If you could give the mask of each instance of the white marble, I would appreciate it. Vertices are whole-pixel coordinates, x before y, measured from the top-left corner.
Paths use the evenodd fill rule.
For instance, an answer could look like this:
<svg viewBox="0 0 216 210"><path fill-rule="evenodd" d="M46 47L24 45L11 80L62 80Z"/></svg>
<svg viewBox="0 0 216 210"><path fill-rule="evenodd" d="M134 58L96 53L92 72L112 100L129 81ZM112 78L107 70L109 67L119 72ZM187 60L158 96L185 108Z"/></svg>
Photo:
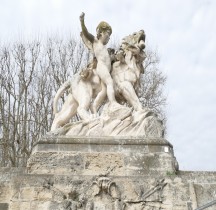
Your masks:
<svg viewBox="0 0 216 210"><path fill-rule="evenodd" d="M76 75L72 79L65 82L58 90L54 99L53 108L55 116L51 130L54 134L65 135L92 136L110 136L121 135L162 137L164 130L162 123L152 111L142 106L136 92L139 86L140 75L144 72L143 62L146 56L144 51L145 47L145 32L141 30L123 38L119 49L107 49L106 45L112 32L111 26L105 22L101 22L96 29L98 35L94 36L89 33L85 25L84 20L85 14L81 13L80 20L82 29L81 36L85 45L92 53L93 59L86 68ZM70 89L70 93L67 98L60 111L57 110L58 101L67 89ZM70 119L77 113L81 119L81 121L70 123ZM98 113L98 107L105 102L106 102L101 113Z"/></svg>

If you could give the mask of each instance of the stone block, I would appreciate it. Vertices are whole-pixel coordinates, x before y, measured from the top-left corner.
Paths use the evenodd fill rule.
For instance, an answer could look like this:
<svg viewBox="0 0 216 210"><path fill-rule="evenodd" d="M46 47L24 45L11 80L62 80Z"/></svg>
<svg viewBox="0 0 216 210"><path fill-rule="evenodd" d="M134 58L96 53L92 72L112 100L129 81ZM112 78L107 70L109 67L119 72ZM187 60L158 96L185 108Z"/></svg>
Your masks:
<svg viewBox="0 0 216 210"><path fill-rule="evenodd" d="M9 210L21 210L20 207L20 202L18 201L11 201L9 206Z"/></svg>
<svg viewBox="0 0 216 210"><path fill-rule="evenodd" d="M124 161L122 155L119 153L88 153L90 154L85 154L85 170L83 170L83 174L86 175L96 175L101 174L120 175L124 175Z"/></svg>
<svg viewBox="0 0 216 210"><path fill-rule="evenodd" d="M49 207L51 202L49 201L44 201L46 202L42 201L32 201L30 205L30 209L33 210L49 210Z"/></svg>
<svg viewBox="0 0 216 210"><path fill-rule="evenodd" d="M0 210L9 210L9 206L8 203L0 203Z"/></svg>
<svg viewBox="0 0 216 210"><path fill-rule="evenodd" d="M172 145L164 139L146 139L135 137L103 137L99 138L81 137L78 138L74 137L52 137L52 139L45 138L40 141L29 160L28 163L29 172L39 174L43 173L54 174L67 174L80 175L84 174L87 175L111 173L113 175L121 176L126 174L128 175L145 174L152 170L158 171L162 171L165 173L168 171L175 171L175 166L173 163L175 159L173 152Z"/></svg>
<svg viewBox="0 0 216 210"><path fill-rule="evenodd" d="M20 202L20 207L19 205L20 209L21 210L32 210L30 206L30 201L26 202L22 201L24 202Z"/></svg>
<svg viewBox="0 0 216 210"><path fill-rule="evenodd" d="M9 202L11 197L11 188L9 187L9 183L7 182L3 182L5 183L0 183L0 202L5 202L5 201Z"/></svg>
<svg viewBox="0 0 216 210"><path fill-rule="evenodd" d="M23 187L25 188L21 188L20 193L20 200L25 200L29 201L37 199L37 193L33 187Z"/></svg>

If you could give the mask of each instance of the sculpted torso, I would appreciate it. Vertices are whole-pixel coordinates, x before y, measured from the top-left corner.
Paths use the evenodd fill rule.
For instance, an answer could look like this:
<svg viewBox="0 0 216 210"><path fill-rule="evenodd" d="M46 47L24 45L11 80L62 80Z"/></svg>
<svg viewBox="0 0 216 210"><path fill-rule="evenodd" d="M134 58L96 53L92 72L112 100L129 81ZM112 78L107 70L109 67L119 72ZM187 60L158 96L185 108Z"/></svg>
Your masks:
<svg viewBox="0 0 216 210"><path fill-rule="evenodd" d="M110 73L111 67L111 62L109 54L105 45L99 40L95 39L95 41L93 45L94 52L95 56L96 57L98 62L97 65L97 69L99 69L99 67L106 68Z"/></svg>
<svg viewBox="0 0 216 210"><path fill-rule="evenodd" d="M130 81L134 85L138 78L133 70L132 72L130 68L126 63L120 63L122 62L118 61L113 64L113 69L112 76L115 82L118 83L126 81Z"/></svg>

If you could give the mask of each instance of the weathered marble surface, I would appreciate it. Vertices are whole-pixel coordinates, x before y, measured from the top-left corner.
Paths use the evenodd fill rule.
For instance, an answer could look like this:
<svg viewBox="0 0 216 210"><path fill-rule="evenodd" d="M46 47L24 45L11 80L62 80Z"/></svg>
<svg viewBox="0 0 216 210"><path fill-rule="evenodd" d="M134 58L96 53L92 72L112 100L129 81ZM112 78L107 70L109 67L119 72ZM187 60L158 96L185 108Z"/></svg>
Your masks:
<svg viewBox="0 0 216 210"><path fill-rule="evenodd" d="M150 138L162 138L164 135L164 127L162 121L158 119L156 115L150 111L142 111L132 112L130 108L124 107L118 108L110 112L106 110L106 113L102 113L102 117L90 120L81 120L77 122L68 123L64 126L57 129L48 133L52 135L83 136L144 136Z"/></svg>
<svg viewBox="0 0 216 210"><path fill-rule="evenodd" d="M57 135L100 136L135 136L156 137L160 138L163 137L164 129L162 122L152 111L142 106L136 92L139 85L140 75L144 73L143 62L146 56L144 51L145 47L145 32L141 30L123 38L119 49L104 49L106 44L101 41L104 35L100 32L102 35L95 37L87 32L84 23L84 15L81 19L83 40L86 45L90 44L90 50L98 52L96 56L80 74L75 75L73 79L66 82L60 87L55 96L53 108L55 116L50 133ZM70 93L59 112L57 108L58 100L62 96L66 89L70 89ZM76 114L81 118L76 122L70 123L71 118ZM105 105L99 114L98 109L104 102ZM104 50L98 50L97 47L102 47ZM107 62L101 64L100 59ZM115 93L115 96L110 97L111 93ZM109 100L106 102L107 95Z"/></svg>

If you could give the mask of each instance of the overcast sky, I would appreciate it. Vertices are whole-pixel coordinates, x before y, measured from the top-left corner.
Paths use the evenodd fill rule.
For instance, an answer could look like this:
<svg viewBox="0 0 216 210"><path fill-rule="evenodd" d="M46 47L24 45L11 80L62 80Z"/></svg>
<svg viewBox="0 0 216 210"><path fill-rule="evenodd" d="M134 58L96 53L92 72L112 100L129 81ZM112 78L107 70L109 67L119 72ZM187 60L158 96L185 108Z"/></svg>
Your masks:
<svg viewBox="0 0 216 210"><path fill-rule="evenodd" d="M22 38L28 39L33 37L50 35L58 33L63 36L70 33L79 34L80 29L79 20L79 15L83 10L86 14L86 24L90 32L94 33L97 25L100 21L105 20L112 26L113 32L112 37L120 39L125 36L141 29L145 30L147 37L147 44L153 49L157 49L160 59L160 68L167 76L166 92L168 96L167 114L168 118L168 131L167 140L173 144L175 155L179 163L181 170L216 170L216 0L132 0L66 0L0 0L0 43L9 42Z"/></svg>

